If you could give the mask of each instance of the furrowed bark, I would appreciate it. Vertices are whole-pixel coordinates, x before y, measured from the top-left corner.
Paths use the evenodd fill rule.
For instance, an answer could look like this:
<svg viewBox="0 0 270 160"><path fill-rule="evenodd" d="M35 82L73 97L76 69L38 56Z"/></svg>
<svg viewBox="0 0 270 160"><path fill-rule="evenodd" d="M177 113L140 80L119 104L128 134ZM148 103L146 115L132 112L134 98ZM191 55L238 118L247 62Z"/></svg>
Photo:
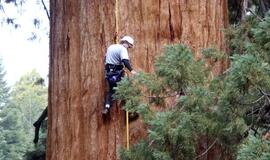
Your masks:
<svg viewBox="0 0 270 160"><path fill-rule="evenodd" d="M161 54L164 45L176 43L184 43L188 45L192 48L197 59L201 58L201 49L209 46L213 44L224 51L226 47L223 34L221 30L228 25L227 8L227 0L200 0L196 1L178 0L149 0L145 1L139 0L118 0L118 16L115 16L115 7L116 1L112 0L51 0L50 5L51 12L50 55L49 87L48 126L47 152L46 157L49 160L99 160L118 159L117 154L119 147L125 147L125 114L121 107L120 103L115 104L110 113L110 119L105 121L102 117L101 112L103 108L106 88L106 82L104 78L104 57L107 47L114 42L114 34L116 31L115 17L118 17L119 27L118 36L131 35L135 40L135 47L130 52L131 61L135 69L150 72L154 69L153 63L156 57ZM139 119L137 121L130 123L130 139L131 143L137 142L139 138L146 137L145 127ZM218 62L213 65L213 72L216 74L220 73L227 65L223 62Z"/></svg>

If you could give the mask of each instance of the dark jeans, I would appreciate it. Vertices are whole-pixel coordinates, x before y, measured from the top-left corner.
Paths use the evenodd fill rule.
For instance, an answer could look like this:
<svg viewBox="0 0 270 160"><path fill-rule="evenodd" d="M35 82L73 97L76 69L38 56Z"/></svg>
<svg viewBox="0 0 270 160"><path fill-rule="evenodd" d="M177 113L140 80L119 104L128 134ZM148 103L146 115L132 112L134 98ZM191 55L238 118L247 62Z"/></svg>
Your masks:
<svg viewBox="0 0 270 160"><path fill-rule="evenodd" d="M115 89L113 88L117 87L117 84L115 83L110 82L107 78L108 85L109 87L109 89L106 96L105 101L105 105L109 105L111 108L113 101L113 94L115 93ZM112 65L108 64L105 66L106 74L113 71L119 71L123 70L123 66L122 65L116 66L118 65ZM123 71L121 75L122 77L123 75Z"/></svg>
<svg viewBox="0 0 270 160"><path fill-rule="evenodd" d="M113 100L113 95L115 92L114 86L115 87L118 85L115 83L111 83L108 81L107 80L109 87L109 91L107 93L105 101L105 105L107 105L108 104L111 108Z"/></svg>

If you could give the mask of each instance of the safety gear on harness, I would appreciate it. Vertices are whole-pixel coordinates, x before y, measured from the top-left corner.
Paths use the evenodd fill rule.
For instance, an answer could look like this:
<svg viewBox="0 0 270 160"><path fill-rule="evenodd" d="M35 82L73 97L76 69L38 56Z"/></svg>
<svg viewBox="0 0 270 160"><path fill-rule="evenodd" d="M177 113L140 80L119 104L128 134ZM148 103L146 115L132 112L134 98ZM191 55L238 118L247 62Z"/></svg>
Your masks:
<svg viewBox="0 0 270 160"><path fill-rule="evenodd" d="M120 81L121 81L122 78L124 73L123 66L124 65L118 65L106 64L105 68L106 67L105 79L106 78L110 84L115 84Z"/></svg>
<svg viewBox="0 0 270 160"><path fill-rule="evenodd" d="M106 73L106 77L105 78L110 82L108 83L115 84L120 81L121 81L121 79L123 76L124 71L122 70L117 70L115 71L110 71Z"/></svg>

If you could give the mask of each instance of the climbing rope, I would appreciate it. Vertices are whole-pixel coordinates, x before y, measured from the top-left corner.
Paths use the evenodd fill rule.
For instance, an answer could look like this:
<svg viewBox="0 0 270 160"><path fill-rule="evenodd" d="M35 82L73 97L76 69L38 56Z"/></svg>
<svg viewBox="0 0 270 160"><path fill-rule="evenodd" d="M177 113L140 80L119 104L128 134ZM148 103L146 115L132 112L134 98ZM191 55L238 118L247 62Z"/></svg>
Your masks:
<svg viewBox="0 0 270 160"><path fill-rule="evenodd" d="M118 32L119 28L118 23L118 0L116 0L115 3L115 38L114 36L115 40L115 43L118 43L119 41Z"/></svg>
<svg viewBox="0 0 270 160"><path fill-rule="evenodd" d="M126 143L127 147L126 145L128 151L129 149L129 115L127 111L126 112L126 136L127 140L126 138L127 142L127 145Z"/></svg>
<svg viewBox="0 0 270 160"><path fill-rule="evenodd" d="M119 29L118 14L118 0L115 0L115 43L118 43L119 41L118 32L119 34ZM126 113L126 149L129 150L129 114L127 110Z"/></svg>

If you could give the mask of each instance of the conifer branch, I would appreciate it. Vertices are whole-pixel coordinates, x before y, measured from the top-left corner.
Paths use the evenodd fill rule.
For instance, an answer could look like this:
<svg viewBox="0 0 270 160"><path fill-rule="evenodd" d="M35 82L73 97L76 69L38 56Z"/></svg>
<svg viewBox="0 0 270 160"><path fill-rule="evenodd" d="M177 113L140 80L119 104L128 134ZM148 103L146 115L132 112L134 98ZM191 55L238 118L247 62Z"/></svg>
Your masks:
<svg viewBox="0 0 270 160"><path fill-rule="evenodd" d="M263 94L261 97L260 97L256 100L250 103L242 103L238 102L238 104L243 105L252 105L258 103L261 99L265 97Z"/></svg>
<svg viewBox="0 0 270 160"><path fill-rule="evenodd" d="M186 94L181 90L182 91L177 91L173 93L169 93L165 95L161 96L157 96L143 95L142 96L146 98L164 98L162 99L173 97L184 95Z"/></svg>
<svg viewBox="0 0 270 160"><path fill-rule="evenodd" d="M151 147L152 145L155 141L156 140L151 140L148 145L148 147Z"/></svg>
<svg viewBox="0 0 270 160"><path fill-rule="evenodd" d="M228 71L229 73L231 69L229 68L227 69L223 72L222 71L222 75L224 75L228 73Z"/></svg>
<svg viewBox="0 0 270 160"><path fill-rule="evenodd" d="M259 89L260 93L261 93L265 96L269 103L270 103L270 99L269 98L270 94L269 94L265 92L261 89Z"/></svg>
<svg viewBox="0 0 270 160"><path fill-rule="evenodd" d="M263 95L270 96L270 94L269 94L265 92L260 88L259 89L259 90Z"/></svg>
<svg viewBox="0 0 270 160"><path fill-rule="evenodd" d="M180 95L179 93L174 93L176 94L170 94L162 96L155 96L143 95L143 97L148 98L161 98L166 99L164 98L174 97Z"/></svg>
<svg viewBox="0 0 270 160"><path fill-rule="evenodd" d="M255 16L257 16L255 17L261 21L265 21L264 20L250 9L248 8L245 9L248 11Z"/></svg>

